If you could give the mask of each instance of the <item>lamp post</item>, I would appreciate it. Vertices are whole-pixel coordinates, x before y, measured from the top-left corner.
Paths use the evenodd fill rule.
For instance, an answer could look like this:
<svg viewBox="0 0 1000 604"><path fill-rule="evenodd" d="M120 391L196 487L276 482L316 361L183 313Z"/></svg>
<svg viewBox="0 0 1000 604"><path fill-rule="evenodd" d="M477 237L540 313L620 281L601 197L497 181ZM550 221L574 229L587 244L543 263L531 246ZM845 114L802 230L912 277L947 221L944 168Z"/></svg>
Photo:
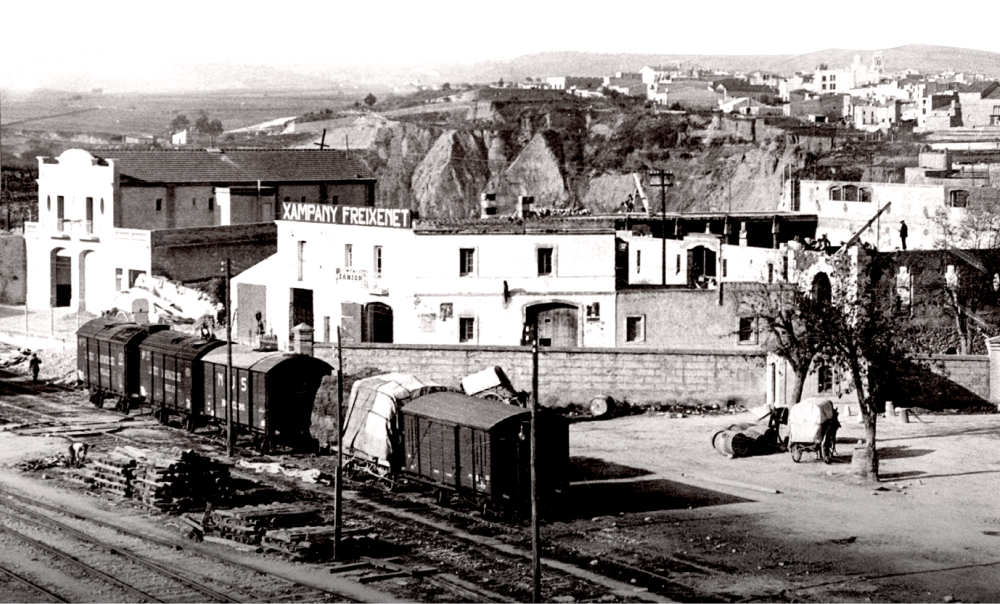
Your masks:
<svg viewBox="0 0 1000 604"><path fill-rule="evenodd" d="M665 211L665 188L674 186L674 175L669 172L665 172L661 169L652 170L651 168L648 172L651 187L659 187L661 192L661 245L662 249L661 266L661 284L666 286L666 234Z"/></svg>

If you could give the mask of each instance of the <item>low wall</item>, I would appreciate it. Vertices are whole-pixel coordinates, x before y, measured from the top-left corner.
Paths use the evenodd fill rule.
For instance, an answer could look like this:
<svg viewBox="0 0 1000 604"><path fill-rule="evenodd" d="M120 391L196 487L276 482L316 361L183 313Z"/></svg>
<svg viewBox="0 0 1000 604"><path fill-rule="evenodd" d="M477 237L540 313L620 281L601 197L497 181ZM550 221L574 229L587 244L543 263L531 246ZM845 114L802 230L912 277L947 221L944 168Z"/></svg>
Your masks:
<svg viewBox="0 0 1000 604"><path fill-rule="evenodd" d="M931 355L928 362L916 363L905 390L909 401L901 401L896 405L922 407L930 409L957 408L985 405L990 402L990 366L989 357L985 355Z"/></svg>
<svg viewBox="0 0 1000 604"><path fill-rule="evenodd" d="M25 238L21 235L17 234L1 234L0 239L0 304L20 305L25 303L27 267Z"/></svg>
<svg viewBox="0 0 1000 604"><path fill-rule="evenodd" d="M598 395L607 395L634 405L644 405L668 402L695 402L724 405L728 402L756 405L765 403L765 355L760 352L683 350L625 350L606 348L579 349L545 348L539 354L539 399L544 406L565 406L571 404L585 404ZM531 391L532 357L530 349L522 347L489 347L405 345L399 344L350 344L343 347L344 373L350 376L366 368L409 373L457 388L463 377L489 367L500 365L518 390ZM315 355L336 367L336 349L325 343L316 345Z"/></svg>

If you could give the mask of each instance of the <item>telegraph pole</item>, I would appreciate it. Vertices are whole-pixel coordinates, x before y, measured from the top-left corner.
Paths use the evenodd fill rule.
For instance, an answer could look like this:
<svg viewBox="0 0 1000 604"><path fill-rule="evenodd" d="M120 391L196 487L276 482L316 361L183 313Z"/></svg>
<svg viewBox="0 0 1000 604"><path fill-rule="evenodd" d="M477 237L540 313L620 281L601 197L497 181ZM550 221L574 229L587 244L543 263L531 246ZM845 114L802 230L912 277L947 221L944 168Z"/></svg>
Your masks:
<svg viewBox="0 0 1000 604"><path fill-rule="evenodd" d="M541 572L539 552L539 544L540 536L538 518L537 465L537 413L539 393L538 380L538 336L536 327L533 335L532 352L532 394L530 436L530 467L532 534L533 603L542 602L541 595Z"/></svg>
<svg viewBox="0 0 1000 604"><path fill-rule="evenodd" d="M661 246L662 250L661 265L661 284L666 286L666 242L665 201L665 188L674 186L674 177L672 173L665 172L661 169L649 170L650 186L659 187L661 192Z"/></svg>
<svg viewBox="0 0 1000 604"><path fill-rule="evenodd" d="M337 325L337 354L338 358L337 369L337 462L335 477L334 545L333 558L338 560L341 539L342 525L342 457L343 451L342 442L343 430L342 423L343 387L343 365L342 348L341 327Z"/></svg>
<svg viewBox="0 0 1000 604"><path fill-rule="evenodd" d="M232 414L234 383L232 356L232 323L230 282L231 278L231 262L228 257L221 263L225 276L225 308L227 339L227 371L226 375L227 385L226 408L226 455L231 458L233 454L233 439Z"/></svg>

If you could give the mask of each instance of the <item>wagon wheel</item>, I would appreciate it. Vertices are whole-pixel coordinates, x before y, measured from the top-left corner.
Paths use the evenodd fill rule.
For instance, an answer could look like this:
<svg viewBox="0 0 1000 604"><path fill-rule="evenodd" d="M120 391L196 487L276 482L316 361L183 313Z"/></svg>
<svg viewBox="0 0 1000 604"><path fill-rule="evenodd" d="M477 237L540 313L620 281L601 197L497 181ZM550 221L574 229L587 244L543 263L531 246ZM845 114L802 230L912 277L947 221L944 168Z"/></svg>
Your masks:
<svg viewBox="0 0 1000 604"><path fill-rule="evenodd" d="M94 406L98 408L103 408L104 401L104 397L100 391L95 390L91 392L89 399Z"/></svg>
<svg viewBox="0 0 1000 604"><path fill-rule="evenodd" d="M790 447L791 456L794 463L801 463L802 453L802 449L798 445L792 444Z"/></svg>

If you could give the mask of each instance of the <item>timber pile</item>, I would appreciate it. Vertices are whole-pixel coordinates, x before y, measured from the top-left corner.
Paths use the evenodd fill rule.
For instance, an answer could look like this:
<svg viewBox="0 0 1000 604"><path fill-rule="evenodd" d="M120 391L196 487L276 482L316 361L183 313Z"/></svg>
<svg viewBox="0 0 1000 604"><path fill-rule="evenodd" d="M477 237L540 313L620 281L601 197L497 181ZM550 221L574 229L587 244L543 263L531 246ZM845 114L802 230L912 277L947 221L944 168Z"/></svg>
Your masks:
<svg viewBox="0 0 1000 604"><path fill-rule="evenodd" d="M117 447L116 452L133 457L136 462L133 475L133 498L147 506L166 512L176 513L203 506L207 499L217 502L230 496L229 466L200 455L193 451L186 450L163 453L129 447Z"/></svg>
<svg viewBox="0 0 1000 604"><path fill-rule="evenodd" d="M260 544L268 531L322 524L319 508L295 505L269 504L271 505L249 506L224 510L213 510L212 518L215 524L214 531L224 538L247 544ZM275 541L291 544L292 540L289 535L287 542L275 537Z"/></svg>
<svg viewBox="0 0 1000 604"><path fill-rule="evenodd" d="M91 454L86 461L86 467L77 469L74 474L81 481L122 498L132 497L132 482L136 464L136 460L115 452L106 455L100 454Z"/></svg>

